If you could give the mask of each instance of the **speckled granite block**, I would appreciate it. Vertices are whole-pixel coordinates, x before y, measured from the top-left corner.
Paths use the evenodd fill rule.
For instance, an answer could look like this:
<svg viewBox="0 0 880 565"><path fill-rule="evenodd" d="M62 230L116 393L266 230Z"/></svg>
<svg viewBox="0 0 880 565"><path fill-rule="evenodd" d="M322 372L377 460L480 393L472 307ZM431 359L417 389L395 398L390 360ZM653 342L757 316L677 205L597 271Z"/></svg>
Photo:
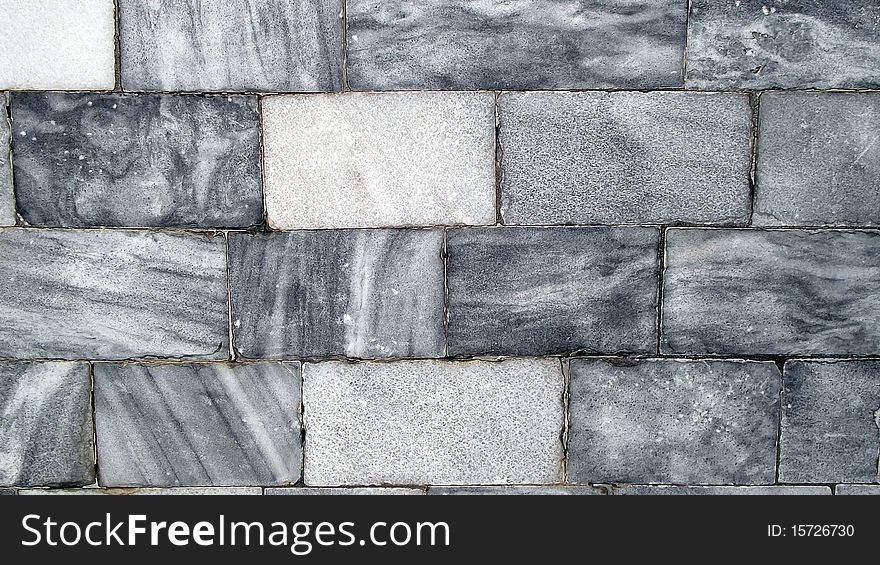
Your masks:
<svg viewBox="0 0 880 565"><path fill-rule="evenodd" d="M92 488L70 489L24 489L19 491L19 495L98 495L121 496L136 496L151 495L166 496L185 495L189 496L218 495L262 495L262 489L258 487L177 487L175 488Z"/></svg>
<svg viewBox="0 0 880 565"><path fill-rule="evenodd" d="M275 96L266 98L263 103L266 208L270 226L280 229L368 227L464 224L490 224L495 222L495 116L493 92L461 93L422 92L418 93L349 93L341 95Z"/></svg>
<svg viewBox="0 0 880 565"><path fill-rule="evenodd" d="M464 356L488 354L537 355L584 350L608 353L621 352L654 352L656 348L656 329L658 282L658 230L651 228L517 228L468 228L449 230L447 243L448 333L449 354Z"/></svg>
<svg viewBox="0 0 880 565"><path fill-rule="evenodd" d="M323 230L290 232L282 234L229 234L229 253L234 344L237 352L247 358L278 358L343 356L361 358L386 357L438 357L444 354L444 269L442 257L443 235L442 230Z"/></svg>
<svg viewBox="0 0 880 565"><path fill-rule="evenodd" d="M780 440L779 481L802 483L879 483L878 454L880 450L880 361L813 362L805 361L787 361L784 370L783 414Z"/></svg>
<svg viewBox="0 0 880 565"><path fill-rule="evenodd" d="M428 487L428 495L536 495L540 496L553 495L602 495L606 494L603 489L589 486L459 486L452 487Z"/></svg>
<svg viewBox="0 0 880 565"><path fill-rule="evenodd" d="M12 96L14 171L19 214L31 225L72 227L97 226L232 228L253 226L262 222L262 204L257 100L253 97L215 97L168 95L120 95L17 93Z"/></svg>
<svg viewBox="0 0 880 565"><path fill-rule="evenodd" d="M754 223L766 225L839 225L871 226L880 224L880 129L880 93L812 93L768 93L761 96L759 126L756 197Z"/></svg>
<svg viewBox="0 0 880 565"><path fill-rule="evenodd" d="M300 412L300 369L298 363L122 365L100 363L95 365L96 430L101 484L105 486L220 486L275 485L294 483L299 479L302 460Z"/></svg>
<svg viewBox="0 0 880 565"><path fill-rule="evenodd" d="M836 484L834 494L837 495L880 495L880 485L852 485L842 484L837 486Z"/></svg>
<svg viewBox="0 0 880 565"><path fill-rule="evenodd" d="M357 90L434 89L553 89L682 87L682 65L685 37L686 0L635 0L623 2L605 0L489 2L474 0L348 0L348 77L351 87Z"/></svg>
<svg viewBox="0 0 880 565"><path fill-rule="evenodd" d="M827 1L821 0L693 0L689 19L686 82L688 88L711 89L830 88L874 88L880 85L880 5L874 0Z"/></svg>
<svg viewBox="0 0 880 565"><path fill-rule="evenodd" d="M91 409L91 383L88 363L56 362L32 363L1 361L0 366L0 485L79 485L93 483L95 475L93 431Z"/></svg>
<svg viewBox="0 0 880 565"><path fill-rule="evenodd" d="M379 487L375 488L367 487L356 487L354 488L269 488L265 489L265 495L339 495L343 496L348 495L425 495L425 489L394 487Z"/></svg>
<svg viewBox="0 0 880 565"><path fill-rule="evenodd" d="M81 230L61 230L0 228L0 336L0 357L26 358L125 359L137 357L198 358L225 358L228 353L228 325L225 244L223 237L131 231Z"/></svg>
<svg viewBox="0 0 880 565"><path fill-rule="evenodd" d="M880 233L872 232L784 230L780 231L671 229L666 232L666 269L664 274L661 334L661 351L665 353L692 354L768 355L868 355L880 352Z"/></svg>
<svg viewBox="0 0 880 565"><path fill-rule="evenodd" d="M0 91L0 226L8 226L16 224L16 216L13 192L13 183L10 157L11 143L11 126L6 115L8 100L8 94Z"/></svg>
<svg viewBox="0 0 880 565"><path fill-rule="evenodd" d="M640 485L628 485L613 488L613 495L753 495L763 496L768 495L832 495L830 487L824 486L795 486L779 485L757 486L672 486Z"/></svg>
<svg viewBox="0 0 880 565"><path fill-rule="evenodd" d="M751 111L747 96L733 93L627 92L532 92L501 94L499 104L502 165L501 212L505 224L628 224L657 223L746 224L750 215Z"/></svg>
<svg viewBox="0 0 880 565"><path fill-rule="evenodd" d="M392 363L358 363L328 362L304 365L303 385L305 426L308 435L305 445L305 481L307 485L453 484L537 484L562 482L563 378L558 360L517 359L498 362L403 361Z"/></svg>
<svg viewBox="0 0 880 565"><path fill-rule="evenodd" d="M115 83L114 0L6 0L0 7L0 89L42 89L97 90L112 89Z"/></svg>
<svg viewBox="0 0 880 565"><path fill-rule="evenodd" d="M342 89L342 0L152 0L119 0L122 85L128 90L197 91L329 91Z"/></svg>
<svg viewBox="0 0 880 565"><path fill-rule="evenodd" d="M766 484L775 482L776 447L781 381L779 370L772 362L759 362L662 360L658 359L624 363L594 359L572 359L570 389L568 467L570 481L579 483Z"/></svg>

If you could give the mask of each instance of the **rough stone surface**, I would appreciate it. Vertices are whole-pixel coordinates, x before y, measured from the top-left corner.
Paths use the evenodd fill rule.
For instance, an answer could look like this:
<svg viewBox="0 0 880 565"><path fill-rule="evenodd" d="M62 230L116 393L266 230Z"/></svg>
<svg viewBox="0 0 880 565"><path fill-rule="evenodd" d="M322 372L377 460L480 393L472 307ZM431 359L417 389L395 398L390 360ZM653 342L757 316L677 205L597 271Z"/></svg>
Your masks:
<svg viewBox="0 0 880 565"><path fill-rule="evenodd" d="M559 483L562 479L563 378L558 360L519 359L496 362L403 361L392 363L359 363L328 362L304 365L305 461L306 485L457 484L528 484Z"/></svg>
<svg viewBox="0 0 880 565"><path fill-rule="evenodd" d="M265 489L265 495L425 495L424 489L411 488L391 487L372 488L368 487L357 487L355 488L269 488Z"/></svg>
<svg viewBox="0 0 880 565"><path fill-rule="evenodd" d="M120 38L122 79L124 87L131 90L197 91L298 91L304 92L342 90L342 0L151 0L118 0L120 12Z"/></svg>
<svg viewBox="0 0 880 565"><path fill-rule="evenodd" d="M42 0L12 1L6 0L0 7L0 89L53 89L62 90L113 89L115 82L114 0Z"/></svg>
<svg viewBox="0 0 880 565"><path fill-rule="evenodd" d="M300 411L300 372L298 363L122 365L100 363L95 365L96 430L101 484L105 486L219 486L274 485L293 483L299 479L302 461Z"/></svg>
<svg viewBox="0 0 880 565"><path fill-rule="evenodd" d="M805 361L787 361L784 370L785 385L780 443L779 481L799 483L869 483L880 482L878 459L880 452L880 361L813 362Z"/></svg>
<svg viewBox="0 0 880 565"><path fill-rule="evenodd" d="M444 268L442 258L443 234L441 230L326 230L322 231L299 231L282 234L229 234L229 251L234 345L239 354L248 358L275 358L343 356L361 358L392 357L438 357L444 355Z"/></svg>
<svg viewBox="0 0 880 565"><path fill-rule="evenodd" d="M428 487L428 495L603 495L607 493L602 489L589 486L464 486L460 487Z"/></svg>
<svg viewBox="0 0 880 565"><path fill-rule="evenodd" d="M619 487L613 489L613 495L757 495L761 496L768 495L832 495L830 487L824 486L795 486L779 485L757 486L667 486L645 485L628 485Z"/></svg>
<svg viewBox="0 0 880 565"><path fill-rule="evenodd" d="M19 491L19 495L102 495L125 496L158 495L162 496L177 495L261 495L263 490L259 487L207 487L203 488L195 487L177 487L175 488L93 488L71 489L24 489Z"/></svg>
<svg viewBox="0 0 880 565"><path fill-rule="evenodd" d="M622 2L605 0L490 2L475 0L350 0L347 7L348 27L348 81L355 90L438 89L533 89L650 88L682 86L682 63L685 35L686 0L638 0Z"/></svg>
<svg viewBox="0 0 880 565"><path fill-rule="evenodd" d="M568 473L572 482L587 483L684 484L766 484L775 482L776 448L781 380L777 367L769 362L699 361L657 359L625 363L596 359L573 359L571 363L569 420Z"/></svg>
<svg viewBox="0 0 880 565"><path fill-rule="evenodd" d="M671 229L666 231L666 268L663 278L663 307L661 351L667 353L690 354L770 355L880 354L880 233L869 232L785 230L779 231Z"/></svg>
<svg viewBox="0 0 880 565"><path fill-rule="evenodd" d="M223 236L94 230L87 231L5 228L0 231L0 335L0 357L29 358L114 359L157 357L225 358L228 353L228 324L225 246Z"/></svg>
<svg viewBox="0 0 880 565"><path fill-rule="evenodd" d="M868 226L880 225L880 139L880 93L812 93L769 93L761 96L758 147L756 201L754 223L765 225L845 225Z"/></svg>
<svg viewBox="0 0 880 565"><path fill-rule="evenodd" d="M15 489L0 489L0 495L16 495L17 493Z"/></svg>
<svg viewBox="0 0 880 565"><path fill-rule="evenodd" d="M880 7L875 0L848 0L844 2L821 0L738 0L692 0L689 21L687 52L686 87L704 89L835 88L870 88L880 86Z"/></svg>
<svg viewBox="0 0 880 565"><path fill-rule="evenodd" d="M507 354L536 355L582 350L605 352L654 352L656 348L656 314L658 287L658 231L652 228L466 228L449 230L447 246L448 258L447 268L449 314L448 335L449 355Z"/></svg>
<svg viewBox="0 0 880 565"><path fill-rule="evenodd" d="M456 224L489 224L495 222L495 199L494 94L487 92L456 93L426 92L418 93L350 93L342 95L272 96L263 101L266 206L269 224L277 229L368 227Z"/></svg>
<svg viewBox="0 0 880 565"><path fill-rule="evenodd" d="M841 485L836 485L834 495L880 495L880 485L851 485L843 484Z"/></svg>
<svg viewBox="0 0 880 565"><path fill-rule="evenodd" d="M201 96L40 93L15 93L12 97L14 168L19 213L31 225L72 227L91 226L172 227L248 227L262 223L262 198L260 184L260 155L256 97L205 97Z"/></svg>
<svg viewBox="0 0 880 565"><path fill-rule="evenodd" d="M654 223L745 224L749 219L750 201L749 181L751 133L751 111L748 96L734 93L630 92L534 92L526 93L503 93L500 97L500 144L502 153L501 212L506 224L629 224Z"/></svg>
<svg viewBox="0 0 880 565"><path fill-rule="evenodd" d="M16 217L10 156L11 144L11 128L6 114L8 102L8 94L0 91L0 226L8 226L16 224Z"/></svg>
<svg viewBox="0 0 880 565"><path fill-rule="evenodd" d="M89 368L86 363L57 362L30 363L2 361L0 365L0 485L13 485L26 486L37 485L88 484L94 481L94 451Z"/></svg>

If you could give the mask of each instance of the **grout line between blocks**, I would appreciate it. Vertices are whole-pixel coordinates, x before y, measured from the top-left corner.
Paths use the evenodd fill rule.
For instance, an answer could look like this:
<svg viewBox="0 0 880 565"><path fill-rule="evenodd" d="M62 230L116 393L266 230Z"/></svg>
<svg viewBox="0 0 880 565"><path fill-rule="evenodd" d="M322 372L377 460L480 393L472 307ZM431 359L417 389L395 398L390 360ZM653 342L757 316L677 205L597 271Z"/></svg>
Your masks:
<svg viewBox="0 0 880 565"><path fill-rule="evenodd" d="M503 160L503 149L501 145L500 131L500 102L501 92L499 91L494 93L494 110L495 124L494 137L495 153L494 157L495 173L495 225L499 226L504 224L502 213L502 195L503 173L502 158Z"/></svg>
<svg viewBox="0 0 880 565"><path fill-rule="evenodd" d="M663 315L663 296L665 272L667 267L666 250L666 227L660 226L659 230L657 256L658 272L657 284L658 286L657 290L656 331L656 355L662 356L662 337L663 329L662 325Z"/></svg>
<svg viewBox="0 0 880 565"><path fill-rule="evenodd" d="M760 95L760 93L752 93L749 96L752 113L751 118L750 166L749 173L749 212L748 225L753 227L756 206L757 190L757 162L759 146Z"/></svg>
<svg viewBox="0 0 880 565"><path fill-rule="evenodd" d="M685 37L682 63L682 84L684 89L687 90L688 53L689 41L690 16L692 9L692 0L687 0L685 7L684 33Z"/></svg>
<svg viewBox="0 0 880 565"><path fill-rule="evenodd" d="M122 61L121 56L121 38L120 27L121 17L120 13L119 0L113 0L114 16L114 85L113 92L122 93L123 89L121 71Z"/></svg>

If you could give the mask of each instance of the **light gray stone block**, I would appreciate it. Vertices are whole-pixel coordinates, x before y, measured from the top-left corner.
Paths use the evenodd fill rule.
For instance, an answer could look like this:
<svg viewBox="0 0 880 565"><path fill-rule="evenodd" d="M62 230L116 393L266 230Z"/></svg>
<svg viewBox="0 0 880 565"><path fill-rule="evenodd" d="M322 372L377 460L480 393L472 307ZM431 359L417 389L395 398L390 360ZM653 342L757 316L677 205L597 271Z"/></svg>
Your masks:
<svg viewBox="0 0 880 565"><path fill-rule="evenodd" d="M756 495L760 496L769 495L832 495L830 487L824 486L798 486L778 485L756 486L668 486L646 485L628 485L613 488L613 495L741 495Z"/></svg>
<svg viewBox="0 0 880 565"><path fill-rule="evenodd" d="M880 482L878 459L880 452L880 361L795 361L786 361L784 372L783 414L780 438L779 481L797 483L869 483Z"/></svg>
<svg viewBox="0 0 880 565"><path fill-rule="evenodd" d="M498 362L403 361L391 363L367 363L351 364L340 362L308 363L304 365L305 463L306 485L457 484L528 484L559 483L562 479L563 378L558 360L515 359Z"/></svg>
<svg viewBox="0 0 880 565"><path fill-rule="evenodd" d="M228 323L225 244L223 236L96 230L61 230L6 228L0 230L0 345L0 357L91 359L121 359L155 357L178 358L225 358L228 354Z"/></svg>
<svg viewBox="0 0 880 565"><path fill-rule="evenodd" d="M666 360L658 359L633 362L619 362L597 359L572 359L571 364L568 445L568 472L571 481L580 483L691 484L766 484L775 482L776 449L781 383L779 371L772 362Z"/></svg>
<svg viewBox="0 0 880 565"><path fill-rule="evenodd" d="M874 88L880 84L880 7L875 0L828 1L824 0L692 0L689 21L687 51L686 87L701 89L838 88Z"/></svg>
<svg viewBox="0 0 880 565"><path fill-rule="evenodd" d="M761 225L841 225L872 226L880 224L880 124L880 93L811 93L768 93L761 96L757 161L757 181L754 223Z"/></svg>
<svg viewBox="0 0 880 565"><path fill-rule="evenodd" d="M89 367L87 363L55 362L32 363L1 361L0 366L0 485L39 486L88 484L94 482L94 450Z"/></svg>
<svg viewBox="0 0 880 565"><path fill-rule="evenodd" d="M372 487L326 488L297 488L269 488L265 489L265 495L334 495L425 495L425 489L396 487Z"/></svg>
<svg viewBox="0 0 880 565"><path fill-rule="evenodd" d="M127 90L170 91L329 91L342 89L343 0L152 0L118 0L119 6L122 83Z"/></svg>
<svg viewBox="0 0 880 565"><path fill-rule="evenodd" d="M553 89L682 87L682 64L685 35L686 0L633 0L622 2L605 0L489 2L472 0L349 0L347 7L348 29L348 81L355 90L446 89Z"/></svg>
<svg viewBox="0 0 880 565"><path fill-rule="evenodd" d="M262 495L262 487L177 487L175 488L93 488L71 489L24 489L19 491L19 495L94 495L127 496L158 495L163 496L186 495L198 496L205 495Z"/></svg>
<svg viewBox="0 0 880 565"><path fill-rule="evenodd" d="M842 484L835 486L835 495L880 495L880 485L862 485Z"/></svg>
<svg viewBox="0 0 880 565"><path fill-rule="evenodd" d="M539 355L585 350L607 353L624 352L655 352L658 284L658 230L651 228L466 228L449 230L447 238L448 332L449 355L468 356L484 354Z"/></svg>
<svg viewBox="0 0 880 565"><path fill-rule="evenodd" d="M8 105L8 94L0 91L0 226L10 226L16 224L15 200L14 202L12 171L10 158L11 144L11 127L6 113Z"/></svg>
<svg viewBox="0 0 880 565"><path fill-rule="evenodd" d="M297 482L301 473L300 372L298 363L120 365L101 363L95 365L95 417L101 485L113 487L136 486L233 486L278 485Z"/></svg>
<svg viewBox="0 0 880 565"><path fill-rule="evenodd" d="M655 223L746 224L750 215L751 111L748 96L734 93L630 92L531 92L527 93L503 93L500 97L500 143L502 159L501 212L505 224L634 224Z"/></svg>
<svg viewBox="0 0 880 565"><path fill-rule="evenodd" d="M0 89L95 90L110 90L115 85L115 25L113 0L28 0L3 2L0 20Z"/></svg>
<svg viewBox="0 0 880 565"><path fill-rule="evenodd" d="M428 487L428 495L545 495L602 495L606 494L604 490L596 487L586 486L548 486L472 486L450 487Z"/></svg>
<svg viewBox="0 0 880 565"><path fill-rule="evenodd" d="M669 229L666 233L666 266L663 278L661 349L663 353L749 355L868 355L880 352L880 233L871 231L805 230L719 230Z"/></svg>
<svg viewBox="0 0 880 565"><path fill-rule="evenodd" d="M270 96L263 101L266 206L269 224L276 229L406 226L460 224L490 224L495 222L495 131L494 94L487 92L456 93L424 92L416 93L347 93L342 95Z"/></svg>

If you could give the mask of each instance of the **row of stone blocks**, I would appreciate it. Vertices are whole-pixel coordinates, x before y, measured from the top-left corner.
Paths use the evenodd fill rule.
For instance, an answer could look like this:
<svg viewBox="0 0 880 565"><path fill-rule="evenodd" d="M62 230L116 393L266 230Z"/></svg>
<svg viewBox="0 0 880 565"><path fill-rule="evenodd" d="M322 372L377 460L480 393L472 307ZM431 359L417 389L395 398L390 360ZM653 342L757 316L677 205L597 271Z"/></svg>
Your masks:
<svg viewBox="0 0 880 565"><path fill-rule="evenodd" d="M0 486L88 485L96 480L105 487L132 487L286 485L302 480L309 486L527 484L640 484L737 485L878 483L880 442L880 361L791 360L781 370L771 361L575 358L570 360L517 358L498 361L436 361L279 363L131 364L68 362L3 362L0 366L0 406L3 416Z"/></svg>
<svg viewBox="0 0 880 565"><path fill-rule="evenodd" d="M273 96L130 95L15 92L11 96L11 136L0 130L0 140L11 140L11 167L0 149L0 226L21 223L45 227L152 227L218 229L294 229L472 225L653 224L736 226L880 226L880 93L768 93L751 101L746 94L661 92L542 92L520 93L460 92L365 93Z"/></svg>
<svg viewBox="0 0 880 565"><path fill-rule="evenodd" d="M330 91L344 89L405 89L742 88L864 88L880 86L880 35L877 24L880 12L874 0L821 1L817 0L574 0L519 0L515 2L470 0L92 0L35 0L4 3L0 10L0 88L111 89L197 91ZM118 30L119 57L114 57Z"/></svg>

